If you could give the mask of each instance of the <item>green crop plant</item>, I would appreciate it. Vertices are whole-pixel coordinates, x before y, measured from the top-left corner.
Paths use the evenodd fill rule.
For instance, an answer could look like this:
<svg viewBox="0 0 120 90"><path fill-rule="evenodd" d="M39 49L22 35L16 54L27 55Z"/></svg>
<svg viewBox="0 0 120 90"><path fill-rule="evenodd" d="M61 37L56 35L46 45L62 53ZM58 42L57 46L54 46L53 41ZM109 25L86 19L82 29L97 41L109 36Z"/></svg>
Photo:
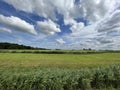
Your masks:
<svg viewBox="0 0 120 90"><path fill-rule="evenodd" d="M40 68L42 67L34 68L10 68L4 69L6 68L0 68L0 90L98 90L110 88L110 87L116 89L120 89L120 65L116 65L112 66L91 68L72 69L66 68L60 69L62 68Z"/></svg>

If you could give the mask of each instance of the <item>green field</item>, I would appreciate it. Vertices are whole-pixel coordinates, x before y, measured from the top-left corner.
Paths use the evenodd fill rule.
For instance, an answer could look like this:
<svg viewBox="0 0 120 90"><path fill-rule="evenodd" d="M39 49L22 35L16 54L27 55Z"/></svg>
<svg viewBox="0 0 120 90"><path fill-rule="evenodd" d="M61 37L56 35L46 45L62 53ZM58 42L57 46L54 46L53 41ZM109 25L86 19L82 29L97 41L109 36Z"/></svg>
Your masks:
<svg viewBox="0 0 120 90"><path fill-rule="evenodd" d="M42 66L51 67L71 67L69 68L77 67L88 66L88 67L109 65L116 64L120 64L120 53L109 53L93 54L79 54L81 55L77 54L39 54L23 53L0 53L0 67L12 67L10 66L15 67L35 67L40 66L44 67Z"/></svg>
<svg viewBox="0 0 120 90"><path fill-rule="evenodd" d="M59 54L55 54L27 53L21 53L17 51L9 53L11 52L0 53L0 90L120 90L120 53L113 53L109 52L105 53L83 54Z"/></svg>

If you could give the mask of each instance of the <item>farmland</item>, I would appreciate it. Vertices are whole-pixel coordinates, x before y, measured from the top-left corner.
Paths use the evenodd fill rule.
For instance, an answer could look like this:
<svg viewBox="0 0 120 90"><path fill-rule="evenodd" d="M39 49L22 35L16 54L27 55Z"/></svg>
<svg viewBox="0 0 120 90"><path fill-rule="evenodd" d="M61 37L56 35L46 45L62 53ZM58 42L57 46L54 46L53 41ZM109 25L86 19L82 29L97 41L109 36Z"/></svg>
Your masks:
<svg viewBox="0 0 120 90"><path fill-rule="evenodd" d="M41 53L42 51L17 51L13 50L5 51L3 49L0 53L0 90L119 90L120 88L120 53L118 52L103 52L89 51L89 53L84 51L73 51L74 53L67 53L71 51L59 51L59 53L54 53L55 51L51 54L45 53ZM51 51L43 51L45 52L51 52Z"/></svg>
<svg viewBox="0 0 120 90"><path fill-rule="evenodd" d="M0 53L0 67L33 67L40 66L44 67L42 66L51 67L71 67L69 68L78 67L78 68L81 67L85 66L90 67L99 66L104 65L102 66L106 65L119 64L120 62L120 55L119 55L120 53L108 53L92 54L43 54L27 53Z"/></svg>

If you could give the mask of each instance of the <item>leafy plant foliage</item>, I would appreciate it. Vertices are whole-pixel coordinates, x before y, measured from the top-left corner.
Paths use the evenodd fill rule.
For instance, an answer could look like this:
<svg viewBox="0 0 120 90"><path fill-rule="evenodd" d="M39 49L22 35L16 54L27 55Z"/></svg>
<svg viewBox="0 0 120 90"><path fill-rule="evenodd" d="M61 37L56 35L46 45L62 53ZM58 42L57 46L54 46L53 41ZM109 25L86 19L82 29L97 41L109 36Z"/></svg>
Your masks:
<svg viewBox="0 0 120 90"><path fill-rule="evenodd" d="M102 88L114 88L118 90L120 89L120 65L117 65L113 66L104 67L92 68L84 68L78 69L60 68L30 68L10 68L8 69L4 68L0 68L0 90L101 90ZM108 89L110 90L112 89Z"/></svg>

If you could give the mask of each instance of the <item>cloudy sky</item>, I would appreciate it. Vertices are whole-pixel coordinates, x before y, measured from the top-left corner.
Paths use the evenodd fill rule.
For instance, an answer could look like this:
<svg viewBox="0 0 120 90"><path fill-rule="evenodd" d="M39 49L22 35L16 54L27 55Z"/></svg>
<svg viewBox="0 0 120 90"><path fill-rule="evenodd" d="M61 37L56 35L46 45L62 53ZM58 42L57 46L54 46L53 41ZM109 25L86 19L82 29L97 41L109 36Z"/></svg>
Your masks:
<svg viewBox="0 0 120 90"><path fill-rule="evenodd" d="M48 48L55 49L53 48L68 49L81 49L85 48L100 49L109 49L120 50L120 0L0 0L0 42L8 42L21 44L33 46L35 47Z"/></svg>

